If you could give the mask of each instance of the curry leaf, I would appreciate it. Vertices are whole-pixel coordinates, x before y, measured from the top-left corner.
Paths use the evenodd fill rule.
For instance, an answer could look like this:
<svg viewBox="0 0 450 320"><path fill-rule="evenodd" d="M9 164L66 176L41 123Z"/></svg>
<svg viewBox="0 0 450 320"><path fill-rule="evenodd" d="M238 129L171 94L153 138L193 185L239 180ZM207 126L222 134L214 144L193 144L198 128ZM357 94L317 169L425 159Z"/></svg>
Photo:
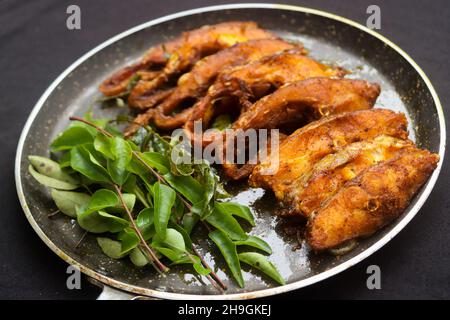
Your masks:
<svg viewBox="0 0 450 320"><path fill-rule="evenodd" d="M142 153L137 153L140 157L146 164L155 169L162 174L165 174L169 172L170 163L169 162L167 158L163 155L159 153L153 152L146 152Z"/></svg>
<svg viewBox="0 0 450 320"><path fill-rule="evenodd" d="M230 115L226 114L221 115L217 116L211 126L211 128L218 129L216 130L222 131L230 127L231 125L231 120Z"/></svg>
<svg viewBox="0 0 450 320"><path fill-rule="evenodd" d="M267 259L264 255L258 253L250 252L240 253L238 256L240 261L249 265L250 265L266 274L280 284L283 285L285 284L285 280L281 276L275 266L269 261Z"/></svg>
<svg viewBox="0 0 450 320"><path fill-rule="evenodd" d="M113 240L105 237L97 237L97 242L102 250L104 254L113 259L119 259L123 257L122 253L121 252L121 243L118 241Z"/></svg>
<svg viewBox="0 0 450 320"><path fill-rule="evenodd" d="M214 209L211 215L208 216L206 220L207 222L223 232L233 240L246 240L248 237L238 222L230 213L221 211Z"/></svg>
<svg viewBox="0 0 450 320"><path fill-rule="evenodd" d="M68 191L63 191L55 189L52 189L51 194L53 200L60 211L65 214L73 218L77 218L77 212L81 207L85 206L89 203L90 199L89 195L84 193Z"/></svg>
<svg viewBox="0 0 450 320"><path fill-rule="evenodd" d="M92 161L95 160L88 150L82 146L72 148L71 153L71 167L85 176L94 181L101 182L109 182L110 180L108 172L96 161Z"/></svg>
<svg viewBox="0 0 450 320"><path fill-rule="evenodd" d="M128 177L129 173L127 170L127 167L132 157L132 152L131 148L127 142L123 139L119 137L113 137L111 144L111 152L114 156L114 160L108 159L107 163L108 171L114 183L120 185L124 184Z"/></svg>
<svg viewBox="0 0 450 320"><path fill-rule="evenodd" d="M272 250L269 244L260 238L255 236L249 236L246 240L236 241L234 241L235 244L239 246L243 245L248 246L250 246L261 250L271 255L272 251Z"/></svg>
<svg viewBox="0 0 450 320"><path fill-rule="evenodd" d="M159 234L156 238L155 236L155 241L152 243L156 246L162 247L167 247L171 249L179 251L184 252L186 251L186 247L184 239L181 233L176 230L172 228L167 228L165 237L161 237Z"/></svg>
<svg viewBox="0 0 450 320"><path fill-rule="evenodd" d="M80 187L76 184L69 183L64 181L49 177L45 175L41 174L34 169L32 165L29 165L29 169L28 167L29 172L33 177L35 179L41 184L48 187L56 189L65 190L73 190Z"/></svg>
<svg viewBox="0 0 450 320"><path fill-rule="evenodd" d="M150 262L149 261L145 255L139 247L135 247L135 248L131 250L129 257L133 264L138 267L142 267L148 264Z"/></svg>
<svg viewBox="0 0 450 320"><path fill-rule="evenodd" d="M249 222L252 226L255 226L255 223L253 215L250 210L249 207L236 203L230 202L216 202L215 204L215 208L221 212L226 212L240 217L244 219Z"/></svg>
<svg viewBox="0 0 450 320"><path fill-rule="evenodd" d="M196 272L201 275L205 276L211 273L211 270L207 268L204 267L199 257L195 256L191 256L194 261L193 266Z"/></svg>
<svg viewBox="0 0 450 320"><path fill-rule="evenodd" d="M171 213L171 210L175 202L176 196L175 191L171 188L158 182L156 182L153 188L154 196L154 221L155 227L157 234L164 238L166 234L167 225L169 221Z"/></svg>
<svg viewBox="0 0 450 320"><path fill-rule="evenodd" d="M63 171L58 163L50 159L43 157L30 155L28 158L29 161L36 170L38 172L46 176L72 184L78 184L79 181Z"/></svg>
<svg viewBox="0 0 450 320"><path fill-rule="evenodd" d="M138 246L140 240L138 236L135 231L131 228L126 228L118 234L118 240L120 240L121 244L121 254L126 254Z"/></svg>
<svg viewBox="0 0 450 320"><path fill-rule="evenodd" d="M103 211L105 209L114 207L119 204L119 197L113 192L106 189L100 189L93 194L87 206L78 213L77 221L82 228L90 232L97 233L108 232L119 232L129 225L128 221Z"/></svg>
<svg viewBox="0 0 450 320"><path fill-rule="evenodd" d="M95 149L96 150L101 153L107 158L110 159L114 159L115 157L111 150L111 147L113 138L111 138L103 134L98 134L95 139L93 144Z"/></svg>
<svg viewBox="0 0 450 320"><path fill-rule="evenodd" d="M190 202L194 204L202 202L202 196L203 192L202 185L195 179L191 176L176 176L170 173L164 175L165 180L169 183L171 187L172 187L180 193Z"/></svg>
<svg viewBox="0 0 450 320"><path fill-rule="evenodd" d="M244 287L244 282L243 278L240 264L238 256L236 249L236 246L226 234L219 230L215 230L209 234L209 238L215 243L221 252L233 276L240 287Z"/></svg>
<svg viewBox="0 0 450 320"><path fill-rule="evenodd" d="M53 152L65 150L68 150L76 146L77 146L93 142L93 138L90 132L86 128L79 126L70 127L59 135L57 137L51 144L51 149Z"/></svg>
<svg viewBox="0 0 450 320"><path fill-rule="evenodd" d="M149 240L151 238L155 235L154 218L154 213L153 208L145 208L139 213L137 218L136 223L142 234L145 240Z"/></svg>

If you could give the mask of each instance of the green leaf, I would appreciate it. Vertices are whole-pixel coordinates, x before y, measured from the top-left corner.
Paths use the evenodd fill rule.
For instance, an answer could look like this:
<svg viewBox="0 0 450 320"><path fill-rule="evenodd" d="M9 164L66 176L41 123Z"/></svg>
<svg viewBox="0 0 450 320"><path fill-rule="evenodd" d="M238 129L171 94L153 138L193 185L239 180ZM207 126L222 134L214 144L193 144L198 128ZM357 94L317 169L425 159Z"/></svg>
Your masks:
<svg viewBox="0 0 450 320"><path fill-rule="evenodd" d="M258 253L250 252L240 253L238 256L240 261L249 265L261 271L273 279L280 284L283 285L285 284L285 280L281 276L275 266L269 261L267 259L264 255Z"/></svg>
<svg viewBox="0 0 450 320"><path fill-rule="evenodd" d="M195 261L195 263L193 263L193 266L196 272L201 275L205 276L211 273L211 270L207 268L204 267L199 257L195 256L192 256L192 257Z"/></svg>
<svg viewBox="0 0 450 320"><path fill-rule="evenodd" d="M73 147L85 144L92 143L93 141L93 137L89 131L85 127L77 126L72 126L57 136L57 138L52 142L50 147L53 152L72 149Z"/></svg>
<svg viewBox="0 0 450 320"><path fill-rule="evenodd" d="M59 210L63 213L73 218L77 218L77 210L84 206L87 206L90 200L90 195L84 193L68 191L63 191L55 189L51 189L51 196Z"/></svg>
<svg viewBox="0 0 450 320"><path fill-rule="evenodd" d="M107 164L108 171L114 183L120 185L124 184L128 177L129 173L127 170L127 167L132 157L132 152L131 148L127 142L123 139L119 137L113 137L111 145L111 152L114 156L114 160L108 159Z"/></svg>
<svg viewBox="0 0 450 320"><path fill-rule="evenodd" d="M71 167L75 170L79 172L90 179L97 182L109 182L110 180L108 172L99 164L88 150L85 147L81 146L72 148L71 153Z"/></svg>
<svg viewBox="0 0 450 320"><path fill-rule="evenodd" d="M178 176L171 174L173 173L169 173L164 175L165 180L170 184L170 186L176 190L184 196L187 200L193 204L200 203L203 201L202 196L203 192L202 185L195 179L191 176Z"/></svg>
<svg viewBox="0 0 450 320"><path fill-rule="evenodd" d="M81 214L86 214L100 210L110 207L114 207L119 205L120 203L119 197L112 190L105 189L98 190L92 195L87 207Z"/></svg>
<svg viewBox="0 0 450 320"><path fill-rule="evenodd" d="M70 151L68 151L63 153L58 162L60 167L62 169L70 167Z"/></svg>
<svg viewBox="0 0 450 320"><path fill-rule="evenodd" d="M98 134L95 139L93 144L95 149L96 150L102 154L107 158L110 159L114 159L115 157L111 150L112 141L113 139L103 134Z"/></svg>
<svg viewBox="0 0 450 320"><path fill-rule="evenodd" d="M186 253L180 251L165 247L161 247L156 245L152 245L153 248L166 257L173 262L171 263L174 264L190 264L191 262Z"/></svg>
<svg viewBox="0 0 450 320"><path fill-rule="evenodd" d="M166 230L170 217L172 208L175 202L176 196L175 191L171 188L158 182L156 182L153 188L154 196L154 219L155 227L157 234L164 238L166 234Z"/></svg>
<svg viewBox="0 0 450 320"><path fill-rule="evenodd" d="M155 169L161 174L165 174L169 172L170 164L166 156L163 155L159 153L153 152L146 152L144 153L137 153L140 157L146 164Z"/></svg>
<svg viewBox="0 0 450 320"><path fill-rule="evenodd" d="M215 118L214 122L212 123L211 128L218 129L216 130L222 131L228 128L230 128L232 122L229 114L222 114L224 115L219 115L219 116Z"/></svg>
<svg viewBox="0 0 450 320"><path fill-rule="evenodd" d="M132 211L134 207L136 199L136 197L134 194L128 193L124 193L122 194L125 204L129 211ZM109 212L111 213L126 214L125 208L124 210L121 200L119 203L114 207L109 208L108 211Z"/></svg>
<svg viewBox="0 0 450 320"><path fill-rule="evenodd" d="M28 167L29 172L33 177L35 179L41 184L48 187L56 189L65 190L73 190L78 188L79 186L78 185L59 180L47 176L39 173L34 169L32 165L29 165L29 169Z"/></svg>
<svg viewBox="0 0 450 320"><path fill-rule="evenodd" d="M255 236L249 236L246 240L236 241L233 242L238 246L243 246L241 245L250 246L259 249L267 253L267 254L271 254L272 250L269 244L260 238Z"/></svg>
<svg viewBox="0 0 450 320"><path fill-rule="evenodd" d="M193 229L199 220L200 218L199 216L191 213L187 213L183 216L182 220L181 225L188 235L190 235Z"/></svg>
<svg viewBox="0 0 450 320"><path fill-rule="evenodd" d="M207 217L206 220L207 222L223 232L227 235L233 240L245 240L249 237L244 231L238 222L230 213L221 211L214 209L212 214Z"/></svg>
<svg viewBox="0 0 450 320"><path fill-rule="evenodd" d="M121 252L121 243L118 241L103 237L97 237L97 242L102 250L104 254L113 259L119 259L123 257L122 253Z"/></svg>
<svg viewBox="0 0 450 320"><path fill-rule="evenodd" d="M140 241L139 237L138 236L135 231L131 228L126 228L118 234L118 240L120 240L121 244L121 254L123 255L128 253L132 250L137 247Z"/></svg>
<svg viewBox="0 0 450 320"><path fill-rule="evenodd" d="M145 255L139 247L135 247L137 248L132 249L129 256L131 261L134 265L138 267L142 267L148 264L150 262L149 261Z"/></svg>
<svg viewBox="0 0 450 320"><path fill-rule="evenodd" d="M203 189L202 194L202 198L200 202L193 203L193 207L192 211L200 215L202 220L203 220L211 214L214 208L214 196L216 188L217 178L215 173L208 163L203 163L196 166L199 174L197 178Z"/></svg>
<svg viewBox="0 0 450 320"><path fill-rule="evenodd" d="M243 278L240 264L238 256L236 249L236 246L226 234L219 230L215 230L209 234L209 238L214 242L221 252L233 276L240 287L243 288L244 286L244 282Z"/></svg>
<svg viewBox="0 0 450 320"><path fill-rule="evenodd" d="M167 228L165 237L161 237L160 235L157 235L154 242L151 244L160 247L167 247L171 249L179 251L184 252L186 251L186 247L184 239L182 234L176 230L171 228Z"/></svg>
<svg viewBox="0 0 450 320"><path fill-rule="evenodd" d="M80 226L87 231L94 233L100 233L109 232L114 233L122 231L122 230L130 225L128 221L118 217L110 214L104 211L99 211L97 212L93 212L89 214L83 215L79 215L77 220Z"/></svg>
<svg viewBox="0 0 450 320"><path fill-rule="evenodd" d="M72 184L79 184L79 181L68 174L62 170L60 164L50 159L43 157L30 155L28 158L29 161L36 170L38 172L48 177L63 181Z"/></svg>
<svg viewBox="0 0 450 320"><path fill-rule="evenodd" d="M155 235L154 218L154 213L153 208L145 208L139 213L137 218L136 223L142 234L145 240L149 240L151 238Z"/></svg>
<svg viewBox="0 0 450 320"><path fill-rule="evenodd" d="M221 212L226 212L231 214L232 215L238 216L244 219L249 222L251 226L255 226L255 224L254 217L249 208L249 207L237 203L229 202L216 202L215 204L215 208Z"/></svg>
<svg viewBox="0 0 450 320"><path fill-rule="evenodd" d="M82 228L93 233L114 232L118 232L129 226L129 222L128 221L101 210L108 208L116 207L119 203L119 197L113 192L106 189L100 189L93 194L86 208L84 208L78 212L77 221Z"/></svg>
<svg viewBox="0 0 450 320"><path fill-rule="evenodd" d="M192 241L189 235L183 227L177 224L172 224L171 227L177 231L182 235L185 245L186 249L190 251L192 248Z"/></svg>

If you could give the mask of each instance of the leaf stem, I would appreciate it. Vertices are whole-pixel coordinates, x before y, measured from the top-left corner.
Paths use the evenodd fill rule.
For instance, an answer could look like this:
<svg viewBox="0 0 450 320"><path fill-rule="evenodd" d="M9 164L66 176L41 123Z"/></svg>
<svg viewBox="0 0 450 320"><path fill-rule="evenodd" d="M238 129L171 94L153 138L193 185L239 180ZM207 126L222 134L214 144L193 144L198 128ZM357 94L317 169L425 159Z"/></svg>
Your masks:
<svg viewBox="0 0 450 320"><path fill-rule="evenodd" d="M165 272L169 270L170 269L166 266L159 260L154 252L147 243L144 238L142 234L136 224L133 218L132 214L124 201L122 193L118 185L114 184L114 187L118 195L121 202L122 206L126 212L131 223L132 227L138 236L140 240L141 244L147 252L148 254L151 258L151 260L157 267L161 272Z"/></svg>
<svg viewBox="0 0 450 320"><path fill-rule="evenodd" d="M223 290L227 290L227 287L223 282L217 275L204 259L199 252L193 245L192 248L192 249L194 253L200 260L205 268L209 269L211 272L211 274L214 279L220 286Z"/></svg>

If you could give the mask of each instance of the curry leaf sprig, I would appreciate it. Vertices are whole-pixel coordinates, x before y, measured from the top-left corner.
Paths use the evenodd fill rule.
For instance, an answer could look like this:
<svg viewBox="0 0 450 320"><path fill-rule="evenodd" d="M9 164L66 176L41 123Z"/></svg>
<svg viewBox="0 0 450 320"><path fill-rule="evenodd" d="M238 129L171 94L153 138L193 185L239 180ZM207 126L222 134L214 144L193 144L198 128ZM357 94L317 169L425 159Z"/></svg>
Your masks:
<svg viewBox="0 0 450 320"><path fill-rule="evenodd" d="M108 119L93 119L89 113L85 118L72 117L70 126L51 143L51 151L58 157L58 162L40 156L29 156L29 173L40 183L50 188L52 197L59 210L77 221L81 228L99 235L97 242L104 253L114 259L120 259L128 256L132 263L140 267L151 264L161 273L169 270L161 260L170 261L170 265L189 264L199 275L204 276L217 288L226 290L226 286L199 253L191 238L192 231L199 223L207 229L210 238L220 251L233 277L240 287L244 286L241 263L247 264L261 271L279 283L285 283L276 268L263 254L255 252L241 252L242 248L254 248L265 254L271 254L271 247L260 238L248 235L239 221L244 221L251 226L256 225L249 207L223 200L227 196L214 169L206 162L183 164L173 160L173 153L177 146L177 139L168 139L161 136L150 127L142 128L130 140L125 140L120 132L109 124Z"/></svg>

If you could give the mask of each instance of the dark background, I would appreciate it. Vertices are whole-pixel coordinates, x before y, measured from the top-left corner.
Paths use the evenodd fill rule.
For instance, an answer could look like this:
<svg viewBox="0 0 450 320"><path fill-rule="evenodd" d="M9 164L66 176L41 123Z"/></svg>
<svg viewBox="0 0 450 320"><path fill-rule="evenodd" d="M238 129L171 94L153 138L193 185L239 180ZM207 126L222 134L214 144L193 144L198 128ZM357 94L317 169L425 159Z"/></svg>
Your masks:
<svg viewBox="0 0 450 320"><path fill-rule="evenodd" d="M48 249L34 232L23 214L17 198L14 182L14 158L18 138L28 115L37 100L51 82L67 67L81 55L112 36L134 26L169 13L210 5L233 2L208 0L196 1L164 0L145 1L131 0L121 1L89 0L46 0L32 1L0 0L0 210L0 298L11 299L94 299L101 291L83 279L81 290L67 290L66 285L66 264ZM363 299L450 298L450 220L449 167L445 165L434 190L418 216L393 240L380 251L358 265L332 278L315 285L281 296L281 298L342 298ZM343 1L330 0L310 1L283 1L283 3L305 6L324 10L344 16L364 24L367 18L366 9L371 3L381 6L382 26L380 32L401 47L412 56L430 78L440 97L449 122L447 106L450 100L449 58L450 52L450 4L447 0L419 1L404 0L378 1L373 0ZM381 267L382 290L368 290L366 286L366 268L373 263ZM72 3L81 7L81 30L69 31L66 27L66 7Z"/></svg>

